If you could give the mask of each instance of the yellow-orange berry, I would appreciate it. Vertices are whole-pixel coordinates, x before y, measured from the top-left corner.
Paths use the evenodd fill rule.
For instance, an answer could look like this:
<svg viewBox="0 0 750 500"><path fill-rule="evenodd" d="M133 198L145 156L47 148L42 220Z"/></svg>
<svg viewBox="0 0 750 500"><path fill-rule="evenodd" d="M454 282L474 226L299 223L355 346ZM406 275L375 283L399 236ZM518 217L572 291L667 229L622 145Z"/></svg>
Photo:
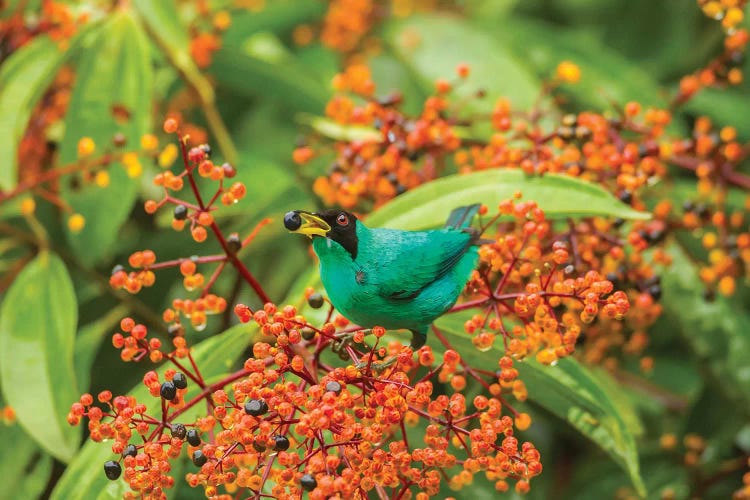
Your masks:
<svg viewBox="0 0 750 500"><path fill-rule="evenodd" d="M95 174L94 179L94 183L99 187L103 188L107 187L110 183L110 176L108 172L103 170L100 170Z"/></svg>
<svg viewBox="0 0 750 500"><path fill-rule="evenodd" d="M79 233L83 229L85 225L85 219L83 215L77 213L72 215L68 219L67 223L69 228L71 232L75 233Z"/></svg>
<svg viewBox="0 0 750 500"><path fill-rule="evenodd" d="M89 156L94 153L96 147L95 143L92 138L88 137L84 137L79 140L77 147L78 156L81 158Z"/></svg>
<svg viewBox="0 0 750 500"><path fill-rule="evenodd" d="M515 424L516 428L522 431L527 430L530 426L532 421L530 416L526 413L519 413L515 418Z"/></svg>
<svg viewBox="0 0 750 500"><path fill-rule="evenodd" d="M146 134L141 137L141 145L142 149L149 151L155 150L158 146L158 140L155 135L151 134Z"/></svg>
<svg viewBox="0 0 750 500"><path fill-rule="evenodd" d="M24 198L21 202L20 209L22 215L28 216L34 213L36 207L35 200L29 196L28 198Z"/></svg>
<svg viewBox="0 0 750 500"><path fill-rule="evenodd" d="M559 63L556 69L556 75L558 79L565 83L576 83L580 81L581 76L581 72L579 67L575 63L566 60Z"/></svg>
<svg viewBox="0 0 750 500"><path fill-rule="evenodd" d="M197 242L204 242L207 237L207 233L206 229L202 226L196 226L196 227L192 229L192 235L193 239Z"/></svg>
<svg viewBox="0 0 750 500"><path fill-rule="evenodd" d="M168 118L164 121L163 125L163 129L165 133L170 134L177 132L179 125L178 121L176 119L172 118Z"/></svg>

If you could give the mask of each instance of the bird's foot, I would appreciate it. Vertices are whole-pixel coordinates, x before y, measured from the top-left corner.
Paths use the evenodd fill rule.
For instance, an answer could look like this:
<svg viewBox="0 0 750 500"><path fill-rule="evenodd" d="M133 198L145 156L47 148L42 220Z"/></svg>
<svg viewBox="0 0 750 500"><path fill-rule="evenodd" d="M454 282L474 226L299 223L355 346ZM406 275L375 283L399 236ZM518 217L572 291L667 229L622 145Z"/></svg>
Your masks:
<svg viewBox="0 0 750 500"><path fill-rule="evenodd" d="M376 372L381 372L390 366L394 364L397 360L397 356L392 356L380 362L361 361L355 365L358 370L360 370L368 367L369 364L370 369Z"/></svg>
<svg viewBox="0 0 750 500"><path fill-rule="evenodd" d="M332 351L338 354L342 353L346 353L346 347L353 343L354 336L358 332L363 332L365 337L373 331L370 329L364 329L353 332L342 332L335 334L335 339L332 346Z"/></svg>
<svg viewBox="0 0 750 500"><path fill-rule="evenodd" d="M414 330L410 330L412 331L412 338L410 346L414 351L416 351L425 345L427 338L426 333Z"/></svg>

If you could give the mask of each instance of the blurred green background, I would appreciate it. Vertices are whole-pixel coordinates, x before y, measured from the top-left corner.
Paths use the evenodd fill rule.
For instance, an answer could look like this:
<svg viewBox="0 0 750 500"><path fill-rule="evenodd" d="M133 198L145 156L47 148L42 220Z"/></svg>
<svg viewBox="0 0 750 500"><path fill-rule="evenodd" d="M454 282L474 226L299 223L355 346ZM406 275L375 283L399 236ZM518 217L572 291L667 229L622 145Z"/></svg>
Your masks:
<svg viewBox="0 0 750 500"><path fill-rule="evenodd" d="M305 117L324 114L333 76L352 60L364 60L371 66L380 96L396 89L404 94L404 110L417 114L438 77L452 77L458 62L469 62L472 76L456 92L468 96L485 89L486 101L467 100L467 112L489 106L497 96L508 96L518 110L531 106L561 60L571 60L581 68L581 83L562 87L553 112L606 111L631 100L666 107L682 76L701 67L722 50L723 32L719 24L705 17L694 0L538 0L373 2L371 29L362 34L362 51L346 52L323 45L318 38L329 4L321 1L60 2L87 19L62 48L40 33L39 20L49 18L40 1L2 1L0 41L0 153L6 159L0 166L0 187L7 192L23 179L29 153L21 144L26 130L40 117L53 82L68 97L65 115L45 122L32 144L47 150L37 164L41 170L74 162L79 137L94 137L99 153L106 150L115 129L111 106L122 103L131 111L126 132L129 145L137 144L143 134L154 133L166 144L160 125L165 115L176 112L208 136L218 160L232 161L249 192L244 202L218 212L218 223L227 231L246 235L265 216L275 220L242 257L275 301L286 300L295 283L314 268L305 242L288 236L279 222L286 210L322 206L310 187L315 177L326 172L325 161L298 168L291 160L292 149L312 132ZM649 354L657 360L653 371L645 376L638 368L638 359L624 357L618 382L601 368L592 368L605 384L620 385L618 405L637 439L641 473L650 498L728 498L741 487L750 445L748 373L750 369L750 322L746 286L736 297L705 305L689 261L675 264L694 281L676 280L664 316L653 328ZM221 251L215 241L199 244L169 229L171 214L145 215L142 201L160 195L150 180L160 168L143 156L143 175L133 179L115 168L108 188L59 184L59 195L87 220L83 231L74 234L66 225L66 213L40 195L35 198L41 230L30 226L20 214L21 197L0 205L0 293L5 293L19 272L39 251L41 234L63 263L74 289L74 302L65 319L77 325L74 358L76 387L62 387L57 395L37 394L31 404L43 419L64 417L68 409L50 404L50 398L74 400L80 392L108 389L119 395L139 383L145 367L121 362L108 340L120 317L130 313L151 324L158 324L160 312L181 292L181 277L176 270L159 273L156 285L134 296L113 292L107 283L111 268L137 250L152 248L160 260ZM574 430L539 407L533 407L534 424L527 434L541 450L545 472L532 482L531 498L636 498L626 473ZM0 454L1 499L50 496L79 444L55 454L25 425L0 423L0 437L7 452ZM696 116L707 115L722 125L736 125L740 138L750 139L750 89L747 82L730 89L706 89L675 114L672 133L689 134ZM221 46L210 54L210 64L201 64L198 35L215 32L217 11L231 14L231 23L217 35ZM256 306L256 298L228 272L217 281L214 292ZM230 312L210 319L207 331L186 333L193 344L235 323ZM496 498L491 484L478 478L473 485L453 494L457 498ZM693 433L701 438L696 464L685 465L689 448L682 439ZM201 498L203 491L189 489L179 477L171 498ZM44 283L59 290L56 274L50 270ZM110 484L98 498L122 494ZM14 353L2 352L0 364L14 363ZM73 71L69 81L59 82L62 67ZM676 200L692 196L696 187L687 181L688 195L674 195ZM696 311L694 321L683 315L686 308ZM240 361L248 352L232 353Z"/></svg>

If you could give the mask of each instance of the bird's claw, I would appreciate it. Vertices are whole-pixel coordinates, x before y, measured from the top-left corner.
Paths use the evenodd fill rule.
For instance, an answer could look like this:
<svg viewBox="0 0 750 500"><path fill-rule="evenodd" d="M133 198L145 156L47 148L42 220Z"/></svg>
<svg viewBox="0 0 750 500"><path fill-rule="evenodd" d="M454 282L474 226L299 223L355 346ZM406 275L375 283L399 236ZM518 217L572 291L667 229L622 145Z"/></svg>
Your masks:
<svg viewBox="0 0 750 500"><path fill-rule="evenodd" d="M394 364L397 360L397 356L392 356L380 362L362 361L355 365L358 370L366 368L369 366L371 370L377 372L381 372L390 366Z"/></svg>

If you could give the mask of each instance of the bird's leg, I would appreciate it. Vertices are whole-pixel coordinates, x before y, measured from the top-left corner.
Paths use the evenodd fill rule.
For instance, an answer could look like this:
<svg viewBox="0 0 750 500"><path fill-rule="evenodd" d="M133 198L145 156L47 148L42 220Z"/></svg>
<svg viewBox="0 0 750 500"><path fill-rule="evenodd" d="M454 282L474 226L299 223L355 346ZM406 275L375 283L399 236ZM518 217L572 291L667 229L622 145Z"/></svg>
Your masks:
<svg viewBox="0 0 750 500"><path fill-rule="evenodd" d="M361 331L366 336L373 331L370 329L364 329L362 330L358 330L355 332L340 332L334 335L335 339L333 343L332 350L336 353L341 352L345 350L347 346L351 344L354 336L357 332Z"/></svg>
<svg viewBox="0 0 750 500"><path fill-rule="evenodd" d="M392 356L380 362L362 361L356 365L355 365L357 369L364 369L369 365L372 370L376 372L381 372L390 366L394 364L397 360L397 356Z"/></svg>
<svg viewBox="0 0 750 500"><path fill-rule="evenodd" d="M419 349L425 345L427 339L426 332L427 328L425 327L422 331L414 330L410 330L412 333L411 348L415 351Z"/></svg>

